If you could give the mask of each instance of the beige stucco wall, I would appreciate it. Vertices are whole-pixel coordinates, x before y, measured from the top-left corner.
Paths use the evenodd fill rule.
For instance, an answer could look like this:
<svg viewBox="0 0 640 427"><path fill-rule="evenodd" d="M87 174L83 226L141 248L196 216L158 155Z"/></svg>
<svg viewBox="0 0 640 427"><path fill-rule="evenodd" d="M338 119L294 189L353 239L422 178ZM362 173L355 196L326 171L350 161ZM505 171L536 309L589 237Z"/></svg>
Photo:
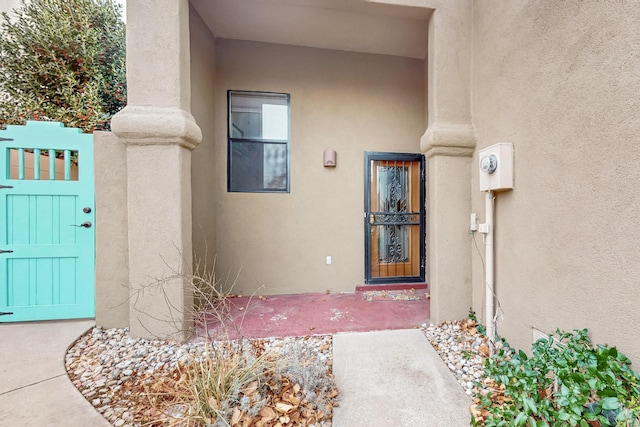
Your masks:
<svg viewBox="0 0 640 427"><path fill-rule="evenodd" d="M216 40L217 73L215 166L208 166L210 186L215 186L218 196L216 212L210 214L216 218L217 265L219 274L235 276L240 269L236 290L247 294L261 287L260 293L351 291L364 280L363 189L363 152L371 151L420 152L419 140L425 129L424 60L220 39ZM228 193L226 189L227 155L226 125L227 115L227 93L230 89L291 93L291 194ZM337 150L337 168L322 167L323 149ZM324 258L332 255L333 263L326 266ZM202 171L194 171L199 177Z"/></svg>
<svg viewBox="0 0 640 427"><path fill-rule="evenodd" d="M194 150L192 154L192 174L191 178L192 190L193 240L193 249L197 257L195 261L197 268L204 268L213 267L216 250L215 228L217 187L215 183L216 156L214 135L215 127L215 81L216 77L215 62L215 42L213 36L196 11L191 6L190 13L191 84L191 112L203 133L203 140Z"/></svg>
<svg viewBox="0 0 640 427"><path fill-rule="evenodd" d="M110 132L96 132L94 134L95 199L96 223L96 270L95 275L96 285L96 324L106 328L116 327L121 328L129 325L129 260L128 237L127 181L126 145Z"/></svg>
<svg viewBox="0 0 640 427"><path fill-rule="evenodd" d="M182 340L187 338L192 324L191 319L192 298L184 278L174 275L192 264L192 231L191 152L201 141L203 134L190 113L191 101L190 77L189 8L188 0L143 0L127 3L127 83L128 105L111 119L111 130L126 146L127 176L127 209L129 264L129 282L131 301L129 314L132 337L171 336Z"/></svg>
<svg viewBox="0 0 640 427"><path fill-rule="evenodd" d="M513 345L524 348L530 347L532 326L549 333L555 329L589 328L595 341L616 345L636 362L640 363L640 334L634 325L640 320L640 264L638 245L640 238L640 167L640 118L640 55L639 8L636 2L563 1L550 4L537 1L506 2L497 0L474 2L473 114L479 149L498 142L512 142L515 147L515 191L496 196L496 286L498 299L504 315L497 329ZM481 313L482 273L478 255L474 255L474 307ZM472 189L474 211L484 220L484 203L478 187L477 157L474 161ZM482 250L482 236L476 237Z"/></svg>
<svg viewBox="0 0 640 427"><path fill-rule="evenodd" d="M431 321L437 324L447 320L462 318L466 316L472 303L471 293L471 261L468 249L468 213L471 209L471 198L469 182L473 155L475 147L475 130L472 123L470 98L472 44L472 3L464 0L437 2L429 22L429 38L427 62L427 82L428 127L421 139L421 147L427 158L427 179L428 183L427 208L429 228L427 233L428 245L428 279L431 296Z"/></svg>

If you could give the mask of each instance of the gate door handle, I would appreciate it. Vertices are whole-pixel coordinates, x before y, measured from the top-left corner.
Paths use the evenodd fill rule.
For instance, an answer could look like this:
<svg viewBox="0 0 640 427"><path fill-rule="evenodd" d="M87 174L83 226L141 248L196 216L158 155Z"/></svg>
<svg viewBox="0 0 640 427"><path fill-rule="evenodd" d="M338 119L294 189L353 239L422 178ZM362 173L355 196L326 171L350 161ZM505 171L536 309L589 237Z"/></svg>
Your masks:
<svg viewBox="0 0 640 427"><path fill-rule="evenodd" d="M92 223L88 221L86 221L81 224L77 225L73 225L73 223L71 226L81 227L86 228L90 228L92 227Z"/></svg>
<svg viewBox="0 0 640 427"><path fill-rule="evenodd" d="M374 214L370 214L369 217L369 222L372 226L375 222L375 216Z"/></svg>
<svg viewBox="0 0 640 427"><path fill-rule="evenodd" d="M15 251L11 250L0 250L0 254L7 253L12 253Z"/></svg>

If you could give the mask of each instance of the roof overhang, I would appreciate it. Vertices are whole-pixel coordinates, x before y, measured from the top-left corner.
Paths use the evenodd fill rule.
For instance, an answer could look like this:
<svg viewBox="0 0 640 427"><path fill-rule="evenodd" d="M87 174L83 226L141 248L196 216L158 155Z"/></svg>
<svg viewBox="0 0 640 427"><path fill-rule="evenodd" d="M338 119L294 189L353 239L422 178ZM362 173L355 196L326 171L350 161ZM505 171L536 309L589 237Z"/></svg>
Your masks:
<svg viewBox="0 0 640 427"><path fill-rule="evenodd" d="M432 12L429 8L392 4L368 0L191 0L192 4L215 37L320 48L418 58L425 58L427 54L428 38L428 21Z"/></svg>

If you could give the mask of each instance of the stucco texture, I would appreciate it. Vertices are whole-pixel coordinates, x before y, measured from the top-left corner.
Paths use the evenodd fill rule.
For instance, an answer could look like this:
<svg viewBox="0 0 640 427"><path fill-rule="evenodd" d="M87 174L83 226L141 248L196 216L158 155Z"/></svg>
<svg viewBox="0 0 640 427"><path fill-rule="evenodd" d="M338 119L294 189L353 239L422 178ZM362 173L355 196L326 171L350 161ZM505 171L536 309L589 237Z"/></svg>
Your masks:
<svg viewBox="0 0 640 427"><path fill-rule="evenodd" d="M113 133L96 131L94 137L95 193L96 221L96 323L106 328L129 326L129 271L127 190L127 173L126 146Z"/></svg>
<svg viewBox="0 0 640 427"><path fill-rule="evenodd" d="M589 328L595 341L615 345L634 360L640 363L640 334L635 323L639 320L640 270L638 243L640 239L640 186L640 149L638 145L640 98L640 34L637 30L640 14L637 2L564 1L560 2L516 1L474 1L474 43L472 96L473 116L479 149L500 142L513 142L515 150L515 190L498 194L495 202L496 292L501 314L496 331L516 347L530 348L533 326L548 333L557 329ZM480 256L472 249L473 257L474 308L482 313L483 278ZM477 155L472 179L473 211L484 219L484 199L478 189ZM482 237L477 238L483 256Z"/></svg>
<svg viewBox="0 0 640 427"><path fill-rule="evenodd" d="M213 175L216 168L215 133L215 92L216 88L215 43L213 36L195 10L190 8L190 27L191 87L191 111L203 134L203 141L192 151L192 177L191 175L193 228L192 239L196 266L203 269L214 266L216 247L216 235L215 230L217 187L214 183Z"/></svg>
<svg viewBox="0 0 640 427"><path fill-rule="evenodd" d="M329 291L351 291L364 281L364 233L363 228L364 178L363 165L364 151L420 152L420 136L425 131L424 60L222 39L216 39L216 47L215 164L207 167L209 184L217 194L217 210L210 215L216 222L217 274L230 277L228 286L237 278L235 290L245 293L259 292L268 294ZM227 134L227 93L229 89L289 93L291 97L290 194L227 193ZM322 162L324 149L337 150L337 168L324 168ZM332 265L326 265L324 258L332 255ZM205 176L203 169L194 173Z"/></svg>

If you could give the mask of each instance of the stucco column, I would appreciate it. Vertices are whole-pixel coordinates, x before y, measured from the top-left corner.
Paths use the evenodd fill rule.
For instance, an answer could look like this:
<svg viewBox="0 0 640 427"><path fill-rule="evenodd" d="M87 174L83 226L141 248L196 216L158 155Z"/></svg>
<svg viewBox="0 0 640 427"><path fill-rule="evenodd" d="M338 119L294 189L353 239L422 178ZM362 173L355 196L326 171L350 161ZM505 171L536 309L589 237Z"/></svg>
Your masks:
<svg viewBox="0 0 640 427"><path fill-rule="evenodd" d="M191 151L202 140L201 132L190 112L190 92L188 0L136 0L127 3L127 66L128 106L112 119L112 130L126 145L127 179L127 199L129 283L130 293L129 313L131 334L137 337L173 336L179 339L185 339L190 331L192 315L192 296L185 280L180 277L180 273L190 269L192 260L191 189Z"/></svg>
<svg viewBox="0 0 640 427"><path fill-rule="evenodd" d="M421 149L426 155L427 161L428 269L428 279L431 295L431 321L435 323L463 318L467 315L472 303L471 272L471 255L469 243L468 226L471 207L471 178L472 158L475 147L475 133L471 119L470 101L471 71L471 21L472 3L464 0L439 1L430 19L428 65L427 73L428 127L421 140Z"/></svg>

